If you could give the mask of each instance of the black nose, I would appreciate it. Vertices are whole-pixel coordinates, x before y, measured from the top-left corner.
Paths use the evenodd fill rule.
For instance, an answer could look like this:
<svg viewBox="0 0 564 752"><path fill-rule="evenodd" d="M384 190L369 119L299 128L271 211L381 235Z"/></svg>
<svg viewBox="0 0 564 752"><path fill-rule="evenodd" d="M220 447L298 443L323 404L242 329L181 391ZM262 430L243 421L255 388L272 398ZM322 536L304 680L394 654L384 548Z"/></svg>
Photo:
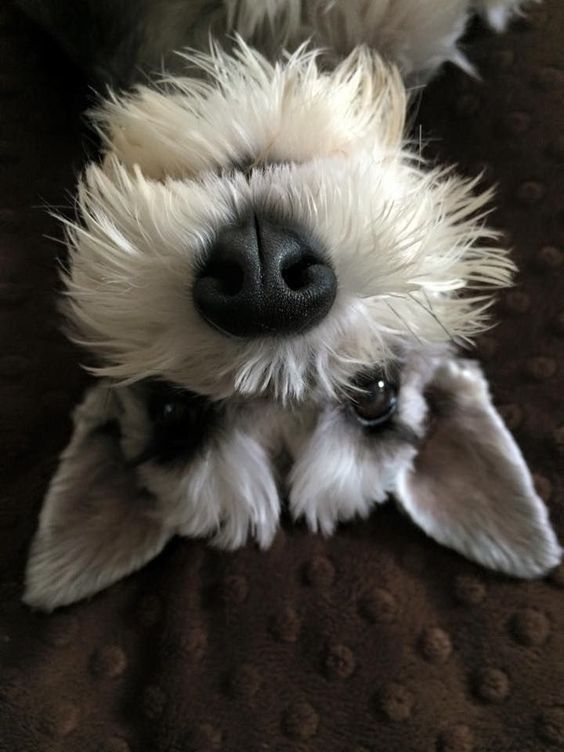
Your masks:
<svg viewBox="0 0 564 752"><path fill-rule="evenodd" d="M239 225L226 227L220 232L196 280L193 291L196 307L207 322L224 332L238 337L250 337L300 333L320 322L328 313L335 299L337 288L335 273L309 239L293 228L253 215Z"/></svg>

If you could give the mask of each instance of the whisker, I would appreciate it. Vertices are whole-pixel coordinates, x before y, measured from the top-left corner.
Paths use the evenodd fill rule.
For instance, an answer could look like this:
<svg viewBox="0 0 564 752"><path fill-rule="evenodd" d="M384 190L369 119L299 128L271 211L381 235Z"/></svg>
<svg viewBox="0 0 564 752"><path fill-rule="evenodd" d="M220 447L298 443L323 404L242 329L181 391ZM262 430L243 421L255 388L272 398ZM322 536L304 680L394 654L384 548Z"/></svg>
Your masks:
<svg viewBox="0 0 564 752"><path fill-rule="evenodd" d="M415 333L411 327L406 321L394 308L389 301L385 300L384 302L386 305L396 317L410 333L417 341L418 343L422 344L421 338Z"/></svg>

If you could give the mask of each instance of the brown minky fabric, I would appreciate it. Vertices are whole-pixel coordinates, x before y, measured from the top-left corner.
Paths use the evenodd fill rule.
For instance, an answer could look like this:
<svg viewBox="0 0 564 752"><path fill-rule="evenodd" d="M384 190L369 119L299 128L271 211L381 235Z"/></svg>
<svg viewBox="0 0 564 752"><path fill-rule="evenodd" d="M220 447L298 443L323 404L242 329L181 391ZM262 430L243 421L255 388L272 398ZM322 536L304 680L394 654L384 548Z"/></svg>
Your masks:
<svg viewBox="0 0 564 752"><path fill-rule="evenodd" d="M20 604L24 563L45 490L70 431L69 415L86 384L78 352L59 334L55 302L60 231L44 206L67 209L88 142L82 119L86 86L41 32L4 5L0 12L0 746L1 752L562 752L564 748L564 568L539 583L516 582L486 571L428 540L390 505L366 522L345 525L328 541L287 523L268 553L250 547L233 554L214 551L201 542L175 540L152 565L87 602L45 616ZM497 402L530 463L560 536L564 540L563 460L564 456L564 2L548 0L502 37L478 28L467 43L484 81L480 83L451 68L427 89L415 121L430 142L428 153L498 185L498 206L491 221L507 232L522 272L518 287L504 295L497 310L502 323L478 343Z"/></svg>

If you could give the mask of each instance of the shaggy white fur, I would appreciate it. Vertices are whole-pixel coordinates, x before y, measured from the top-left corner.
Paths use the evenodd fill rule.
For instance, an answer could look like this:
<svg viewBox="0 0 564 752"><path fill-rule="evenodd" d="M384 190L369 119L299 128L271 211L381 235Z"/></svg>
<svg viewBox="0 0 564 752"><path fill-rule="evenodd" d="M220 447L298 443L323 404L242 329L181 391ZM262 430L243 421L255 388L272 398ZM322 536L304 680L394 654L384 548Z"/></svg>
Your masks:
<svg viewBox="0 0 564 752"><path fill-rule="evenodd" d="M69 226L70 264L66 282L70 318L76 325L75 338L103 358L97 373L128 382L157 374L197 392L217 397L268 392L280 399L301 398L312 379L336 392L364 365L386 361L395 342L407 336L417 341L467 340L485 327L489 291L510 283L514 266L504 251L491 243L497 235L483 224L490 193L474 195L475 184L444 170L428 170L403 142L405 94L398 75L367 50L358 50L331 73L320 71L315 54L300 50L285 63L273 65L242 43L233 57L217 49L211 56L195 55L191 59L209 73L206 83L176 78L164 92L141 88L134 96L109 102L97 117L108 143L103 166L90 165L79 189L78 202L82 223ZM199 263L218 231L251 209L261 209L306 228L327 250L339 282L337 299L328 317L308 335L253 341L230 339L211 329L196 311L189 292ZM257 165L244 173L239 165Z"/></svg>

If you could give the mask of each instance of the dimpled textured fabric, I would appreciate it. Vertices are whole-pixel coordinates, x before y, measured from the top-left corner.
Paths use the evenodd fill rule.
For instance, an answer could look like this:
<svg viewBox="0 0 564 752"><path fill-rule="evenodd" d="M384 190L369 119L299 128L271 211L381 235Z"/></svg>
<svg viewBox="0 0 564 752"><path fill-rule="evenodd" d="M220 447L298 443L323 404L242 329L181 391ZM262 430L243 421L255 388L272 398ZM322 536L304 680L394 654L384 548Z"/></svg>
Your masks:
<svg viewBox="0 0 564 752"><path fill-rule="evenodd" d="M87 382L79 367L80 355L59 333L55 302L60 231L43 207L69 207L76 175L90 146L79 115L85 105L85 84L47 39L4 3L0 12L0 566L0 750L8 752L454 752L553 752L564 750L564 568L536 583L513 582L485 571L428 540L392 507L376 511L368 522L344 526L328 541L288 523L266 554L248 548L234 554L217 553L201 542L176 541L146 569L89 601L48 616L34 613L20 604L23 567L43 495L70 432L69 415ZM498 404L525 453L562 540L564 533L563 465L564 440L564 3L547 0L502 38L476 28L466 43L485 80L481 84L450 68L426 91L414 122L430 140L428 154L499 184L498 206L491 222L508 232L521 273L518 286L503 296L497 308L501 323L478 344Z"/></svg>

